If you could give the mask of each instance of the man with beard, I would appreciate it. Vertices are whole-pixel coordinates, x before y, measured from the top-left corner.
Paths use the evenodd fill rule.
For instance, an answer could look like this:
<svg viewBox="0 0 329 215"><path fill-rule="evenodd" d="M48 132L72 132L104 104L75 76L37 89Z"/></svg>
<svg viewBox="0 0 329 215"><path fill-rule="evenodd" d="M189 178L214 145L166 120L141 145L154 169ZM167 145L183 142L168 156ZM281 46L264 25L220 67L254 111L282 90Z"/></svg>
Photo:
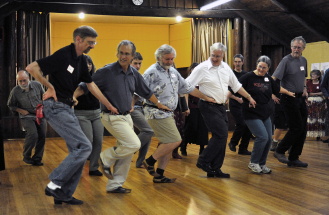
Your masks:
<svg viewBox="0 0 329 215"><path fill-rule="evenodd" d="M92 149L91 143L83 132L75 115L72 107L77 101L73 94L77 88L80 82L85 82L90 92L97 98L110 110L114 110L114 108L104 96L93 82L88 69L85 56L82 53L88 53L96 44L97 33L92 27L86 26L81 26L74 30L73 35L74 43L58 50L52 55L38 60L28 65L26 70L48 89L43 95L43 110L44 116L52 127L65 141L67 145L69 153L59 166L50 173L49 177L50 181L45 190L45 194L49 196L54 196L54 204L62 204L62 202L73 205L78 205L83 204L83 201L76 199L72 196L75 191L81 176L84 165ZM42 76L49 75L49 81Z"/></svg>
<svg viewBox="0 0 329 215"><path fill-rule="evenodd" d="M216 103L212 104L202 100L199 101L199 108L208 129L212 134L212 136L208 143L207 147L198 158L197 167L208 173L206 177L212 177L229 178L230 175L221 171L222 166L224 161L226 145L228 134L228 120L225 105L227 99L228 89L229 85L234 93L238 92L242 96L246 98L249 102L251 107L255 107L256 103L250 95L244 89L227 63L222 61L227 49L222 43L214 43L210 48L210 56L208 60L201 63L194 69L192 74L185 80L189 81L194 86L199 85L199 90L206 95L215 98Z"/></svg>
<svg viewBox="0 0 329 215"><path fill-rule="evenodd" d="M169 162L169 160L173 150L180 145L182 139L175 123L173 112L177 108L179 94L189 94L202 99L209 103L215 100L203 94L197 89L189 84L172 65L176 56L176 52L174 48L166 44L161 46L156 50L155 55L157 62L149 67L145 72L143 76L147 84L154 93L158 100L157 104L151 101L146 101L145 116L153 130L156 136L159 140L160 144L153 154L143 162L144 167L146 168L150 175L154 176L153 181L155 183L171 183L175 182L176 178L168 178L164 176L164 172ZM170 111L161 110L156 105L160 102L170 108ZM155 170L154 165L159 160L157 169Z"/></svg>
<svg viewBox="0 0 329 215"><path fill-rule="evenodd" d="M284 57L279 64L272 76L274 80L279 79L281 82L281 86L287 90L295 93L295 97L293 97L282 94L280 100L282 108L285 114L286 121L289 129L288 131L282 140L278 145L273 155L282 163L286 163L290 167L307 167L308 164L299 160L299 157L302 152L307 133L307 119L308 113L305 99L308 95L306 86L307 74L307 60L302 55L304 48L305 50L306 42L302 36L294 38L291 42L291 47L292 53ZM285 153L291 147L288 159L286 158Z"/></svg>
<svg viewBox="0 0 329 215"><path fill-rule="evenodd" d="M37 105L42 103L42 96L44 92L42 85L38 81L29 81L29 75L25 70L20 70L17 74L18 85L12 89L7 104L10 109L19 113L20 120L26 133L23 149L23 161L28 164L31 164L35 166L43 166L42 160L44 151L46 131L46 126L47 124L45 118L41 119L40 125L37 123L35 110L36 110ZM32 150L34 147L35 149L34 154L31 158Z"/></svg>
<svg viewBox="0 0 329 215"><path fill-rule="evenodd" d="M229 144L228 145L230 150L234 152L236 151L236 147L239 143L239 142L241 138L241 144L240 142L238 154L243 155L251 155L251 153L248 149L249 142L252 135L248 127L245 123L242 116L242 105L243 101L241 95L237 93L233 93L232 89L229 87L228 97L230 98L229 101L229 106L230 112L235 122L235 129ZM241 69L244 62L244 57L240 54L236 54L233 59L234 69L233 71L238 80L241 76L242 76L248 72Z"/></svg>

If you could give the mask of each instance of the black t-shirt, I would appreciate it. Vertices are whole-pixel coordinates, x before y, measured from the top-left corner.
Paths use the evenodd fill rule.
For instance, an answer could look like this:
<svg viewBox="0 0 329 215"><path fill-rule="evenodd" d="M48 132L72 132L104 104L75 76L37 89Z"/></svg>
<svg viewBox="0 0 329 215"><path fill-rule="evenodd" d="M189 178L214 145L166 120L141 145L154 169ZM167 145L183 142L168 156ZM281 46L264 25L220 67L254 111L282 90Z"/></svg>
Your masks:
<svg viewBox="0 0 329 215"><path fill-rule="evenodd" d="M253 107L249 108L249 101L243 97L242 113L244 120L253 119L257 119L266 120L271 115L272 111L271 107L269 102L270 102L272 98L272 94L277 94L280 90L280 86L274 81L270 75L266 74L263 76L258 76L253 72L249 72L241 77L239 80L243 87L252 97L256 102L256 106L254 109Z"/></svg>
<svg viewBox="0 0 329 215"><path fill-rule="evenodd" d="M60 49L50 56L37 60L37 62L44 76L49 75L49 81L54 87L56 92L56 96L60 98L72 98L73 94L77 87L80 82L92 83L92 80L88 70L86 59L84 55L77 56L75 46L72 42L71 45L65 47Z"/></svg>
<svg viewBox="0 0 329 215"><path fill-rule="evenodd" d="M241 107L241 104L237 101L235 99L231 99L230 97L229 104L230 106L239 107ZM248 72L243 70L240 72L236 72L238 71L233 70L234 73L237 78L238 79L243 76L243 75L248 73ZM234 93L231 88L232 87L228 87L230 92L235 96L240 98L242 97L238 92Z"/></svg>

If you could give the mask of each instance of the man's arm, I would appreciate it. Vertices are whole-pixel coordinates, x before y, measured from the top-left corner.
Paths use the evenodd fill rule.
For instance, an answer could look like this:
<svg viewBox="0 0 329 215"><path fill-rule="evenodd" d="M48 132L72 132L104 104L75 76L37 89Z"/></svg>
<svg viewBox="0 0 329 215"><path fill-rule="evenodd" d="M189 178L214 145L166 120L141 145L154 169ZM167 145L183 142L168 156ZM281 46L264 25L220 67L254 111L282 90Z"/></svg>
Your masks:
<svg viewBox="0 0 329 215"><path fill-rule="evenodd" d="M194 90L190 93L189 94L193 96L197 97L204 100L208 102L216 103L215 99L211 98L207 96L201 92L196 88L194 88Z"/></svg>
<svg viewBox="0 0 329 215"><path fill-rule="evenodd" d="M242 86L237 92L241 95L248 100L249 100L250 104L255 108L256 103L249 93L248 94Z"/></svg>
<svg viewBox="0 0 329 215"><path fill-rule="evenodd" d="M23 115L24 116L29 114L29 112L23 109L19 108L18 107L17 105L18 103L14 95L14 90L12 90L9 96L7 103L7 105L11 111L15 111Z"/></svg>
<svg viewBox="0 0 329 215"><path fill-rule="evenodd" d="M99 99L101 103L105 105L107 109L111 111L112 114L119 114L118 110L114 107L112 105L102 93L94 82L90 82L92 83L86 83L87 86L89 91L98 99ZM77 93L79 93L78 91Z"/></svg>
<svg viewBox="0 0 329 215"><path fill-rule="evenodd" d="M304 87L302 96L306 97L307 99L308 95L306 85L307 79L305 76Z"/></svg>
<svg viewBox="0 0 329 215"><path fill-rule="evenodd" d="M166 110L171 111L171 109L161 103L161 102L162 101L158 102L159 101L155 96L153 93L152 96L147 100L149 100L155 104L156 104L156 105L159 109L163 109Z"/></svg>
<svg viewBox="0 0 329 215"><path fill-rule="evenodd" d="M30 73L33 77L43 85L45 85L48 89L43 95L43 100L45 100L51 97L53 97L57 102L57 98L55 90L52 84L46 80L46 78L42 76L41 70L37 62L35 60L34 62L30 64L26 67L26 71Z"/></svg>

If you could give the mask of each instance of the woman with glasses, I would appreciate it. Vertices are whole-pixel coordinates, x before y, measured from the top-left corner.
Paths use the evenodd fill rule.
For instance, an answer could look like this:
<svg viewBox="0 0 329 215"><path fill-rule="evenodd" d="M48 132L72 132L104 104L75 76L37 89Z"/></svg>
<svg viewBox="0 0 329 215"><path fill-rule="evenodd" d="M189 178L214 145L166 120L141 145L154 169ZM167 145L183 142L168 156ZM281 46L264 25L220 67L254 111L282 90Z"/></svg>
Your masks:
<svg viewBox="0 0 329 215"><path fill-rule="evenodd" d="M272 110L269 103L272 98L272 94L275 94L279 92L294 97L294 93L290 92L276 84L272 77L267 73L271 65L271 61L269 57L265 56L261 56L257 61L257 68L252 72L250 72L242 76L239 80L243 87L256 102L255 108L252 107L247 99L243 98L244 102L242 104L242 114L246 124L255 137L256 137L253 148L250 161L248 168L254 172L267 174L271 173L271 169L265 166L272 139L272 125L270 117Z"/></svg>

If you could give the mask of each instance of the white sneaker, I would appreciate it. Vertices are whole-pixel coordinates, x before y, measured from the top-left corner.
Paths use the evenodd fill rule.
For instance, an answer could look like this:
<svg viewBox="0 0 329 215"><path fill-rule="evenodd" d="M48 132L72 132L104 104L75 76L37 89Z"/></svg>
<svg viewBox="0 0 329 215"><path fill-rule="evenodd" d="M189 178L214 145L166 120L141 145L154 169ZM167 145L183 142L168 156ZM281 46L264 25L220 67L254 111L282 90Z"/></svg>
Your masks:
<svg viewBox="0 0 329 215"><path fill-rule="evenodd" d="M259 166L261 167L263 173L265 174L269 174L273 171L264 165Z"/></svg>
<svg viewBox="0 0 329 215"><path fill-rule="evenodd" d="M256 173L262 173L262 170L259 164L253 163L250 162L248 166L249 169Z"/></svg>

